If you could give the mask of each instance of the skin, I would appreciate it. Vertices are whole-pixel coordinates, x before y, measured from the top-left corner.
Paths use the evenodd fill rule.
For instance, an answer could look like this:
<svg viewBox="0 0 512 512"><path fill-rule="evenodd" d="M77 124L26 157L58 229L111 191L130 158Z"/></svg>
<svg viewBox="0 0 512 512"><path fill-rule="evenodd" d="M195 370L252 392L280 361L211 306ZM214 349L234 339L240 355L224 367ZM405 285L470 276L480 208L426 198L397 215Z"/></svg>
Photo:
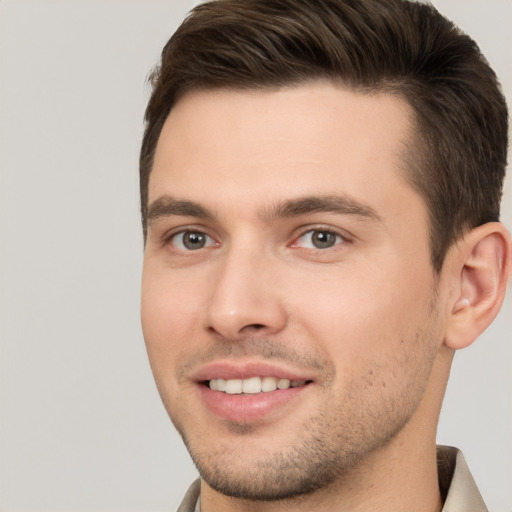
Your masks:
<svg viewBox="0 0 512 512"><path fill-rule="evenodd" d="M411 111L404 101L384 94L364 95L327 83L313 83L270 91L217 91L188 93L174 107L161 132L149 185L150 218L144 261L142 291L142 323L151 366L164 403L202 475L202 510L352 510L435 511L441 509L435 461L435 428L454 350L445 342L451 334L455 346L467 331L451 328L461 292L460 277L468 247L455 245L440 276L430 266L428 218L424 202L405 180L401 154L414 132ZM306 376L308 384L282 404L259 416L246 402L247 420L222 417L205 404L204 369L216 364L242 369L265 362L295 375ZM204 237L195 250L184 244L190 232ZM327 237L331 246L316 248L314 235Z"/></svg>

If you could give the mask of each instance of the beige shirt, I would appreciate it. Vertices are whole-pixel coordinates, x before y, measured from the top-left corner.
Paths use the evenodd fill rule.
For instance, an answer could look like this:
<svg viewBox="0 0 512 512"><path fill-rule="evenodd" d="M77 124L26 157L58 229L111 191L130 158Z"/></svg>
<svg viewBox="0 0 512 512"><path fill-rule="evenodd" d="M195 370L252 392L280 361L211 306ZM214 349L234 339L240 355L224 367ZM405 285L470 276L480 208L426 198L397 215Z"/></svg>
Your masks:
<svg viewBox="0 0 512 512"><path fill-rule="evenodd" d="M476 486L462 453L456 448L445 446L438 446L438 464L439 486L444 499L444 504L442 512L489 512ZM187 493L177 512L200 512L200 479L192 484Z"/></svg>

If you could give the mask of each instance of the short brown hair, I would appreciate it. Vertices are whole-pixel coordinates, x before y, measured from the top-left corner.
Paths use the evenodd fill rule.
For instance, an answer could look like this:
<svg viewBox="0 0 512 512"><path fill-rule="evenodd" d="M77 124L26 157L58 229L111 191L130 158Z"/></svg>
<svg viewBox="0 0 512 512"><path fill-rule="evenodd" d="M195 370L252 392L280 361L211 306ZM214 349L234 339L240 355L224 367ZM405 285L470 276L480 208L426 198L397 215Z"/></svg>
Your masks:
<svg viewBox="0 0 512 512"><path fill-rule="evenodd" d="M327 79L363 92L385 92L398 95L411 105L415 113L415 137L406 157L407 179L425 200L430 216L431 259L435 270L440 272L447 249L465 230L498 219L506 163L508 118L506 104L495 74L473 41L429 5L402 0L212 0L194 8L163 49L161 62L151 75L153 90L145 115L146 126L140 156L140 177L142 224L146 236L147 192L154 154L162 127L173 106L186 93L193 90L275 88L317 79Z"/></svg>

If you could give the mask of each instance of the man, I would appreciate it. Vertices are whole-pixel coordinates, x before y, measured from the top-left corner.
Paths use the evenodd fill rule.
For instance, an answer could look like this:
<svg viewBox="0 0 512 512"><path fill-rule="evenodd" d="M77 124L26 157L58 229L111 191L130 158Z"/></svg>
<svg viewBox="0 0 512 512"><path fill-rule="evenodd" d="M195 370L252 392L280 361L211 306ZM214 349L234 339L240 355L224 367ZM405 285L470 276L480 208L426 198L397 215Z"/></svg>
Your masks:
<svg viewBox="0 0 512 512"><path fill-rule="evenodd" d="M163 401L200 473L179 511L297 510L458 512L487 510L461 455L455 448L435 447L436 426L454 351L468 346L491 323L502 303L511 267L511 240L498 217L506 159L508 113L497 80L473 41L427 5L395 0L217 0L198 6L164 47L161 65L154 74L141 153L141 196L145 246L142 292L142 322L150 363Z"/></svg>

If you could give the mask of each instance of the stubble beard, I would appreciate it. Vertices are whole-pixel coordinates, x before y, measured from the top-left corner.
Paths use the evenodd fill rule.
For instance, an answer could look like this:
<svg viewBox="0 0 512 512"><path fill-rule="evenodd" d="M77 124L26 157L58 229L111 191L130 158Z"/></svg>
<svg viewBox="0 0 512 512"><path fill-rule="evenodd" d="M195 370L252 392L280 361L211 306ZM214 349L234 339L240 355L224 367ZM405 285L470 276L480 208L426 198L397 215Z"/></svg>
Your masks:
<svg viewBox="0 0 512 512"><path fill-rule="evenodd" d="M372 451L368 445L364 451L354 447L354 439L334 440L332 433L327 433L321 417L310 423L304 431L300 441L292 446L268 456L245 461L243 466L232 462L243 458L243 453L210 452L205 453L195 449L184 435L183 439L202 479L211 487L225 496L255 501L271 501L288 500L305 496L327 488L340 481L353 468L364 459L366 451ZM241 435L251 435L247 431Z"/></svg>
<svg viewBox="0 0 512 512"><path fill-rule="evenodd" d="M296 428L282 448L271 453L263 452L266 446L262 446L261 454L247 458L237 442L234 446L220 442L216 445L204 446L200 434L184 427L179 414L173 415L171 407L167 407L173 422L181 436L203 480L216 491L226 496L257 501L275 501L299 498L333 486L343 486L349 479L355 468L365 463L371 454L389 444L410 420L422 399L437 351L431 337L423 329L410 339L403 342L411 348L398 357L392 355L388 365L378 365L380 369L369 366L365 374L348 385L341 398L333 395L331 384L335 376L331 374L322 390L324 405L317 414ZM248 424L239 424L232 422L230 426L231 434L250 443L252 436L256 436L258 427ZM388 382L390 364L396 372L407 372L399 387ZM415 353L413 347L418 343L423 344L423 349Z"/></svg>
<svg viewBox="0 0 512 512"><path fill-rule="evenodd" d="M369 404L363 399L354 404L352 397L362 396L355 389L350 389L341 404L310 419L300 427L300 432L294 432L282 450L248 459L240 447L231 449L223 444L205 447L182 429L178 422L174 422L203 480L211 487L223 495L247 500L262 501L290 500L343 484L358 465L362 464L372 453L388 444L405 426L415 411L419 399L401 396L393 402L381 402L381 407L375 410L375 403ZM240 439L245 438L250 442L257 429L251 425L231 423L231 433ZM362 386L372 386L365 382Z"/></svg>

